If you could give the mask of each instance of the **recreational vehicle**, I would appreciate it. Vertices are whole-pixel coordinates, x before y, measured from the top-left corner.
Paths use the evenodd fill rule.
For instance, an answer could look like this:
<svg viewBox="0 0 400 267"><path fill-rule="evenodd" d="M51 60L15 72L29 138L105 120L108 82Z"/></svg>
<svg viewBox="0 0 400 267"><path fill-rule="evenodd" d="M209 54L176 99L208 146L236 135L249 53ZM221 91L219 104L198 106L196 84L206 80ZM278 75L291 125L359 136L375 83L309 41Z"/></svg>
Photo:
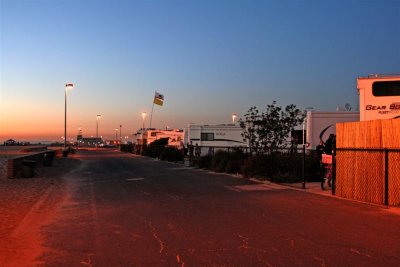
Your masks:
<svg viewBox="0 0 400 267"><path fill-rule="evenodd" d="M309 150L313 149L314 151L320 140L326 141L330 134L336 134L336 123L346 122L350 122L359 121L360 117L359 112L342 111L332 112L312 111L308 111L306 118L306 137L307 149Z"/></svg>
<svg viewBox="0 0 400 267"><path fill-rule="evenodd" d="M179 129L173 130L162 130L148 129L144 134L144 139L146 140L146 144L150 144L156 140L164 138L168 138L168 145L171 146L181 147L183 144L184 135L184 131Z"/></svg>
<svg viewBox="0 0 400 267"><path fill-rule="evenodd" d="M365 121L379 119L388 119L398 117L400 116L400 75L384 75L374 74L367 77L362 77L357 79L357 86L360 102L360 120Z"/></svg>
<svg viewBox="0 0 400 267"><path fill-rule="evenodd" d="M243 130L239 125L233 124L209 125L202 125L190 124L186 130L185 135L185 144L191 143L194 145L198 145L202 147L248 147L247 143L242 136Z"/></svg>

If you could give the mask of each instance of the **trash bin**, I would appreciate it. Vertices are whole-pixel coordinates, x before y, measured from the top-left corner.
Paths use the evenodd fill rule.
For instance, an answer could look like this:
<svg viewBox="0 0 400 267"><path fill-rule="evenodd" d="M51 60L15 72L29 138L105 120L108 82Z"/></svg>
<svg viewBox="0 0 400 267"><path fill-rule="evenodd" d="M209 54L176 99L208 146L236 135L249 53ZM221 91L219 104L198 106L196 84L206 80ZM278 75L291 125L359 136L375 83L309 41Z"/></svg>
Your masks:
<svg viewBox="0 0 400 267"><path fill-rule="evenodd" d="M52 163L54 156L52 152L47 152L49 153L44 153L43 156L43 166L52 166Z"/></svg>
<svg viewBox="0 0 400 267"><path fill-rule="evenodd" d="M30 178L34 176L34 170L36 165L36 161L30 160L25 160L22 162L23 168L22 176L25 178Z"/></svg>

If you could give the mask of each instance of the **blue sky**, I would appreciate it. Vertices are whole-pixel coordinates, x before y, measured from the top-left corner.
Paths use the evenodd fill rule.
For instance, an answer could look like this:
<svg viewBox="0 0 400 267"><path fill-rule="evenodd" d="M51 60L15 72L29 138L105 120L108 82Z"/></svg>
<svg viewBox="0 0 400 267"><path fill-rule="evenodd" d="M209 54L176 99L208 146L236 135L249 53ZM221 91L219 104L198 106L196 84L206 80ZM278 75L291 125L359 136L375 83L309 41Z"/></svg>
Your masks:
<svg viewBox="0 0 400 267"><path fill-rule="evenodd" d="M355 78L373 73L400 73L400 0L297 1L47 1L0 0L0 76L0 139L5 139L17 129L32 128L32 138L58 138L63 135L64 101L64 86L66 82L73 82L76 88L68 94L68 132L75 135L80 126L85 136L95 134L96 114L102 114L100 128L103 135L112 135L114 129L122 123L126 134L135 132L142 124L141 111L151 113L153 93L159 91L165 95L165 106L154 106L152 127L184 128L188 123L230 123L233 111L242 117L252 105L262 109L276 99L279 105L296 104L299 108L312 107L317 110L332 110L349 102L355 110L358 104ZM29 138L29 133L24 133L20 138Z"/></svg>

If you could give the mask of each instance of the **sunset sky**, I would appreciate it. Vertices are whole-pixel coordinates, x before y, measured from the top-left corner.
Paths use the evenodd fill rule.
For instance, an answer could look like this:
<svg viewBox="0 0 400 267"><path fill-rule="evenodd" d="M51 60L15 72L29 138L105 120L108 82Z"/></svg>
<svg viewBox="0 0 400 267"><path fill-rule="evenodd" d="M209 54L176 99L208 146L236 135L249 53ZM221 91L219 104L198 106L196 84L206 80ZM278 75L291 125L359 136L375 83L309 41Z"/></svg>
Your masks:
<svg viewBox="0 0 400 267"><path fill-rule="evenodd" d="M184 128L189 123L219 124L231 122L231 113L237 113L241 118L251 106L261 109L276 100L279 105L295 104L300 108L312 107L316 110L333 111L349 102L355 110L359 107L355 78L373 73L400 73L400 0L338 0L228 1L165 1L23 0L0 0L0 142L10 138L20 141L60 140L64 133L64 92L66 83L74 83L74 89L68 92L68 137L75 137L81 127L84 136L96 135L96 115L101 114L103 118L99 122L99 135L110 138L116 135L114 129L122 125L122 136L131 135L142 126L142 112L147 111L146 127L148 127L155 90L165 96L164 106L154 106L152 126L158 128Z"/></svg>

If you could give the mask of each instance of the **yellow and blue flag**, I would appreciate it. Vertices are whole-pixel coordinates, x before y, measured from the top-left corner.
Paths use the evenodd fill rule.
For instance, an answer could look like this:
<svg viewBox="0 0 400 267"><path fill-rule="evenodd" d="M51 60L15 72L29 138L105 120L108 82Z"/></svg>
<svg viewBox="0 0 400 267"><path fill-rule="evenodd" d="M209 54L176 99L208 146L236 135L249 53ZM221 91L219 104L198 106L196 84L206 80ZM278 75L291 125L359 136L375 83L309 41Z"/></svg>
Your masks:
<svg viewBox="0 0 400 267"><path fill-rule="evenodd" d="M153 103L158 105L163 106L164 98L164 96L156 91L155 94Z"/></svg>

